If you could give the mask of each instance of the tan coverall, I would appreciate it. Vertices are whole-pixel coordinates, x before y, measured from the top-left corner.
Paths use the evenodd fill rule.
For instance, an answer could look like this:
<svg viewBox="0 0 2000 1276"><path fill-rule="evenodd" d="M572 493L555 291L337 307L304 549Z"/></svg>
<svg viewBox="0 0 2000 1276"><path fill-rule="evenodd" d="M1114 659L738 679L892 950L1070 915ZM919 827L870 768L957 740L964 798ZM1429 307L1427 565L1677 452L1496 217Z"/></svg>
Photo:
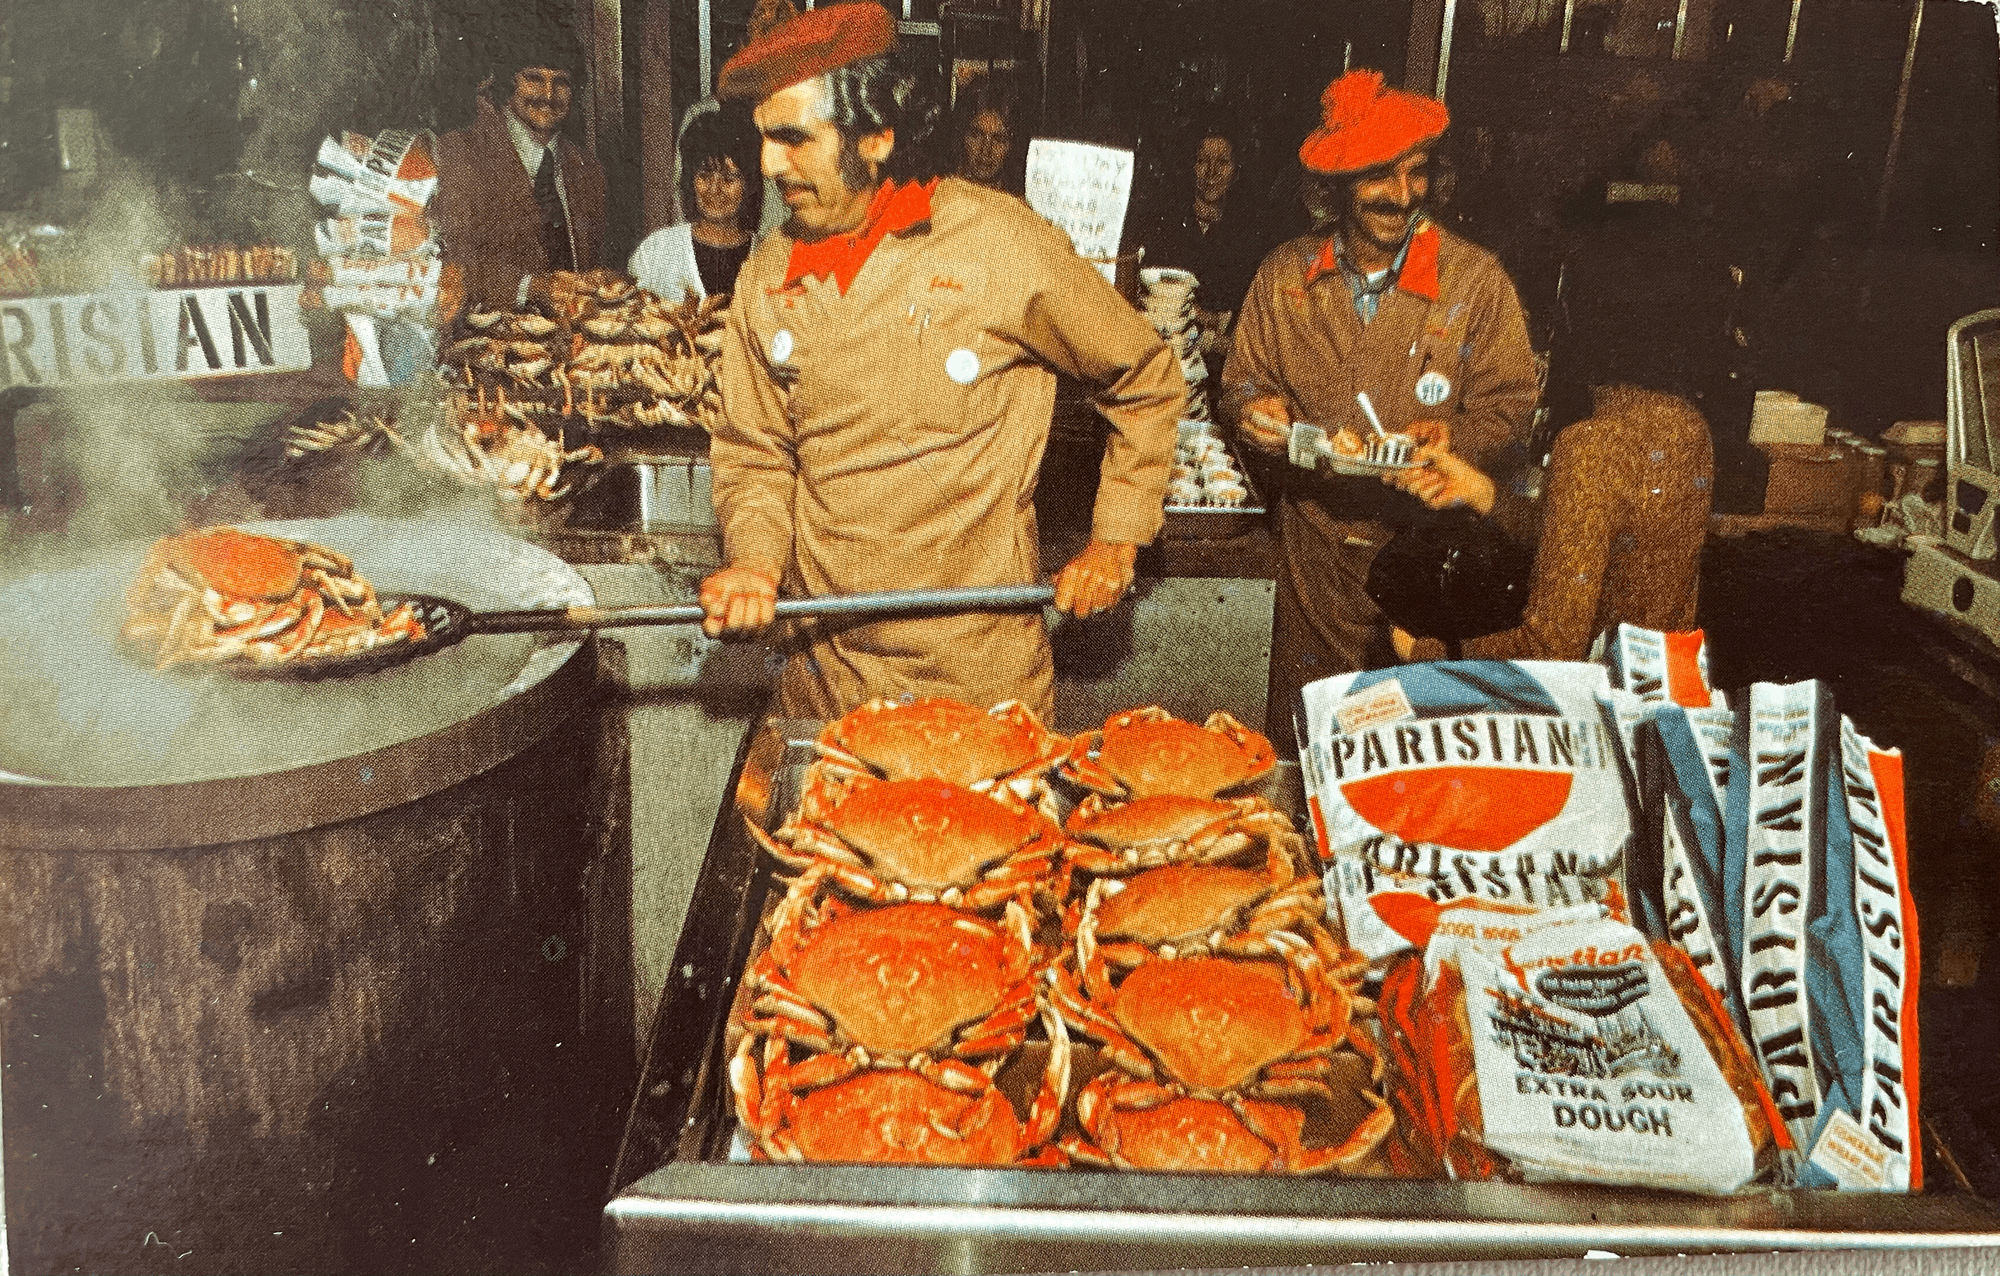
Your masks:
<svg viewBox="0 0 2000 1276"><path fill-rule="evenodd" d="M1314 234L1283 243L1265 259L1246 298L1223 375L1223 416L1234 422L1247 402L1272 393L1283 398L1297 421L1370 433L1355 396L1365 390L1386 430L1400 433L1415 419L1448 421L1453 449L1489 473L1506 470L1500 463L1510 444L1524 445L1539 385L1524 314L1506 270L1489 253L1439 228L1433 259L1420 252L1421 229L1398 285L1381 296L1375 317L1363 326L1339 269L1318 270L1328 239ZM1383 619L1364 588L1373 555L1399 527L1418 522L1428 514L1420 502L1371 478L1329 477L1287 472L1280 504L1280 559L1266 728L1276 741L1291 742L1299 689L1315 679L1363 668L1372 632ZM1429 293L1429 260L1435 260L1435 295Z"/></svg>
<svg viewBox="0 0 2000 1276"><path fill-rule="evenodd" d="M1112 427L1101 468L1092 532L1101 541L1144 544L1157 534L1185 385L1173 352L1058 231L1013 197L947 177L936 188L930 220L881 240L843 296L830 276L785 284L792 241L780 233L763 239L744 265L730 311L721 379L727 420L713 438L714 499L723 529L726 561L781 576L784 593L810 595L1035 582L1041 578L1033 495L1050 425L1057 369L1101 387L1095 402ZM1012 612L846 623L821 620L793 626L776 709L786 715L829 719L875 697L951 695L982 706L1017 698L1045 717L1053 712L1053 662L1042 615Z"/></svg>

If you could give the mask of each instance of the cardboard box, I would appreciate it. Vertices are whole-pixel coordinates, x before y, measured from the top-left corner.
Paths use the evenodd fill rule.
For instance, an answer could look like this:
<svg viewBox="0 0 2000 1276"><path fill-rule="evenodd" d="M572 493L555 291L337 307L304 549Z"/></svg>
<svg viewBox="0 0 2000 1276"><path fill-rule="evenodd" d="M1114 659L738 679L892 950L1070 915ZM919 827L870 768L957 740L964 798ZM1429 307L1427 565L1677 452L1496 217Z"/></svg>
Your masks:
<svg viewBox="0 0 2000 1276"><path fill-rule="evenodd" d="M1748 439L1754 444L1788 444L1817 446L1824 442L1828 410L1820 404L1761 398L1754 406Z"/></svg>
<svg viewBox="0 0 2000 1276"><path fill-rule="evenodd" d="M1851 520L1855 510L1864 469L1859 453L1841 447L1788 443L1758 443L1769 460L1769 472L1763 509L1765 513L1803 514Z"/></svg>

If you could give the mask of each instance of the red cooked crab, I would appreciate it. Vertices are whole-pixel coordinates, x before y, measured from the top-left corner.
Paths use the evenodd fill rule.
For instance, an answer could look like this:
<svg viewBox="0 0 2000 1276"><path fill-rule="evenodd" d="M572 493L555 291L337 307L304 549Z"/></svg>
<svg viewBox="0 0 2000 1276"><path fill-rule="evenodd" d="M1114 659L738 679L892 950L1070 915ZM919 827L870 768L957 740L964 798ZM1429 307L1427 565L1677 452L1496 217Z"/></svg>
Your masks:
<svg viewBox="0 0 2000 1276"><path fill-rule="evenodd" d="M756 1130L758 1152L775 1160L834 1160L934 1166L1003 1166L1007 1164L1066 1165L1066 1156L1047 1143L1060 1113L1060 1099L1040 1116L1021 1121L1004 1095L993 1089L974 1096L943 1088L911 1072L864 1072L805 1094L790 1094L766 1114L761 1114L753 1081L748 1112L758 1115L758 1125L747 1115L743 1121ZM1058 1077L1045 1082L1059 1094L1067 1086Z"/></svg>
<svg viewBox="0 0 2000 1276"><path fill-rule="evenodd" d="M1318 964L1287 959L1157 958L1143 961L1119 978L1100 952L1079 977L1068 963L1056 967L1054 999L1071 1026L1101 1041L1104 1054L1132 1078L1157 1081L1195 1097L1264 1097L1323 1093L1332 1055L1347 1039L1351 1001L1346 991L1326 977Z"/></svg>
<svg viewBox="0 0 2000 1276"><path fill-rule="evenodd" d="M129 616L122 635L152 652L161 669L184 660L222 661L244 659L263 663L339 654L423 636L423 626L408 603L384 614L369 583L354 572L352 560L334 550L300 541L259 535L226 526L185 532L155 541L127 598Z"/></svg>
<svg viewBox="0 0 2000 1276"><path fill-rule="evenodd" d="M1221 800L1173 794L1158 794L1116 804L1093 792L1078 805L1064 825L1072 841L1069 866L1097 875L1124 874L1168 864L1225 862L1262 846L1267 855L1279 849L1295 863L1301 859L1304 846L1289 818L1260 798Z"/></svg>
<svg viewBox="0 0 2000 1276"><path fill-rule="evenodd" d="M750 822L751 834L780 861L813 877L825 877L845 892L873 902L934 902L976 910L991 907L1053 878L1063 846L1061 833L1049 819L1004 791L983 794L945 781L925 779L882 781L867 777L821 772L807 785L799 812L772 836Z"/></svg>
<svg viewBox="0 0 2000 1276"><path fill-rule="evenodd" d="M1201 726L1175 718L1162 708L1151 706L1111 716L1094 739L1090 733L1077 737L1061 770L1065 777L1085 787L1124 800L1163 794L1177 794L1208 798L1244 788L1272 770L1277 760L1269 740L1219 710Z"/></svg>
<svg viewBox="0 0 2000 1276"><path fill-rule="evenodd" d="M1247 1099L1218 1100L1189 1097L1155 1083L1130 1079L1113 1070L1098 1074L1077 1096L1076 1112L1084 1137L1063 1139L1061 1149L1076 1160L1128 1169L1217 1172L1312 1174L1353 1169L1382 1143L1394 1126L1393 1114L1380 1097L1367 1090L1356 1090L1366 1107L1364 1116L1337 1146L1311 1147L1303 1141L1306 1113L1290 1102Z"/></svg>
<svg viewBox="0 0 2000 1276"><path fill-rule="evenodd" d="M1033 713L1017 701L1002 702L988 711L945 697L903 702L876 699L827 725L817 743L818 751L835 769L890 779L939 779L981 791L1004 784L1026 797L1067 748L1067 740L1043 727Z"/></svg>
<svg viewBox="0 0 2000 1276"><path fill-rule="evenodd" d="M1011 900L1000 925L935 903L856 911L835 896L819 901L816 891L793 891L773 914L771 943L745 974L756 997L740 1021L745 1033L731 1064L731 1076L740 1118L775 1154L786 1155L781 1137L802 1095L873 1069L906 1070L949 1092L978 1099L992 1089L991 1076L1005 1056L1021 1045L1038 1013L1050 1025L1052 1050L1047 1079L1029 1117L1029 1143L1045 1142L1058 1116L1067 1086L1068 1036L1054 1015L1042 1012L1036 976L1040 955L1033 943L1027 911ZM809 1053L794 1063L794 1046Z"/></svg>
<svg viewBox="0 0 2000 1276"><path fill-rule="evenodd" d="M1367 958L1343 945L1326 925L1324 895L1317 877L1294 877L1284 857L1272 856L1264 873L1230 866L1168 865L1125 879L1099 879L1070 914L1068 928L1075 938L1077 958L1085 967L1099 954L1115 968L1129 968L1157 956L1168 958L1204 955L1256 957L1287 954L1294 960L1313 964L1350 991L1366 972Z"/></svg>

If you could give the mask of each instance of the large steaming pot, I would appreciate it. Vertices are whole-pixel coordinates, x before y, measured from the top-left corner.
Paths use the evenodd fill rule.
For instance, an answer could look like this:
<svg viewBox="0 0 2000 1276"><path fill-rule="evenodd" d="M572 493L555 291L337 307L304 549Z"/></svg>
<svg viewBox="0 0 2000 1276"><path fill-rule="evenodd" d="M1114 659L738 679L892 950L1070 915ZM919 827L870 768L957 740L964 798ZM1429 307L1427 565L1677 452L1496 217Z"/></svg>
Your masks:
<svg viewBox="0 0 2000 1276"><path fill-rule="evenodd" d="M557 1238L549 1220L587 1213L604 1166L591 1138L621 1081L596 1069L632 1057L617 1014L629 998L594 996L599 963L622 945L593 939L587 896L595 748L588 653L579 642L484 636L402 666L338 682L254 682L141 667L112 646L123 594L146 548L135 543L0 586L0 979L10 1246L24 1270L388 1271L547 1266L536 1247L575 1251L590 1235ZM344 550L383 593L414 589L488 608L590 603L589 585L557 558L489 527L350 518L254 526Z"/></svg>

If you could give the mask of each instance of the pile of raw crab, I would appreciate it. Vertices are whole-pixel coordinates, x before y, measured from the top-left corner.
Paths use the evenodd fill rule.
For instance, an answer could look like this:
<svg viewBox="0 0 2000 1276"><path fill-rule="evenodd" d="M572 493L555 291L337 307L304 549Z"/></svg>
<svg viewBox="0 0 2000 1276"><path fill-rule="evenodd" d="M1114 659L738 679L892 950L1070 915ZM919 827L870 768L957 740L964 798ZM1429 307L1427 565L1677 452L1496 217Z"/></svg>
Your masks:
<svg viewBox="0 0 2000 1276"><path fill-rule="evenodd" d="M1394 1120L1380 1093L1380 1057L1359 982L1367 966L1329 931L1320 880L1290 818L1250 791L1276 764L1269 742L1223 713L1197 725L1152 707L1113 715L1100 730L1064 740L1014 702L985 711L953 700L869 703L826 727L796 808L775 831L750 830L790 875L737 992L730 1073L737 1115L756 1156L782 1160L883 1161L1286 1173L1382 1174Z"/></svg>
<svg viewBox="0 0 2000 1276"><path fill-rule="evenodd" d="M480 402L510 396L520 412L541 416L579 417L594 426L629 428L668 426L714 428L722 408L717 380L727 295L665 301L612 270L596 270L584 273L558 272L549 299L518 311L472 308L443 343L440 360L443 377Z"/></svg>
<svg viewBox="0 0 2000 1276"><path fill-rule="evenodd" d="M265 665L350 655L424 637L423 625L408 602L384 611L373 589L344 554L310 543L249 533L227 526L188 531L155 542L128 594L128 618L121 632L125 640L149 654L161 669L185 661L247 661Z"/></svg>

